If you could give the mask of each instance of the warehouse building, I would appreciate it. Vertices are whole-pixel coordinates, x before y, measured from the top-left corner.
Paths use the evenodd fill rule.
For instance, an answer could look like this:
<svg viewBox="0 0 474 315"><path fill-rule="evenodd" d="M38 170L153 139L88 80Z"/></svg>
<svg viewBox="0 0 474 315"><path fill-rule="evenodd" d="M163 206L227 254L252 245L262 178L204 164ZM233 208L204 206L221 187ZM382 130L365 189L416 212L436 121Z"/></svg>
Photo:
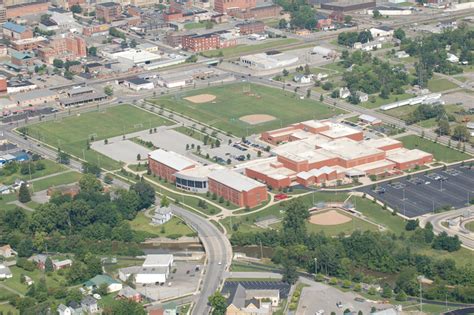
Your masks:
<svg viewBox="0 0 474 315"><path fill-rule="evenodd" d="M59 101L60 105L64 107L77 106L90 103L98 102L106 100L108 96L105 93L92 91L94 92L89 93L85 93L74 96L72 96L68 98L61 98Z"/></svg>
<svg viewBox="0 0 474 315"><path fill-rule="evenodd" d="M133 77L131 78L127 78L123 80L123 84L129 88L135 91L146 90L150 90L154 88L154 86L153 82L147 80L139 77Z"/></svg>
<svg viewBox="0 0 474 315"><path fill-rule="evenodd" d="M19 106L34 106L48 103L52 102L56 102L58 98L58 93L48 89L42 89L40 90L34 90L26 92L16 94L11 96L12 101L13 101Z"/></svg>
<svg viewBox="0 0 474 315"><path fill-rule="evenodd" d="M361 10L368 9L376 7L376 1L348 1L344 2L340 1L342 2L337 2L321 3L321 9L326 10L341 12L347 12Z"/></svg>
<svg viewBox="0 0 474 315"><path fill-rule="evenodd" d="M269 52L261 53L244 56L240 57L240 61L242 64L251 68L255 68L264 70L268 70L280 68L285 67L296 64L299 60L298 56L293 55L290 53L284 53L277 51L271 51Z"/></svg>

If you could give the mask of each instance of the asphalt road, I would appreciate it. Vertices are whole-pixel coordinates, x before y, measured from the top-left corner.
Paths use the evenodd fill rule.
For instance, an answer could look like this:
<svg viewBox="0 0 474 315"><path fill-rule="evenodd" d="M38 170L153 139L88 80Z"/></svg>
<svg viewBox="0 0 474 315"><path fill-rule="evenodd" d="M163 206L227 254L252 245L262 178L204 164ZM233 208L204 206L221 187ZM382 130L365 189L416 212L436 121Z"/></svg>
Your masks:
<svg viewBox="0 0 474 315"><path fill-rule="evenodd" d="M213 294L219 288L225 277L226 271L230 265L232 257L232 248L229 241L226 236L217 229L210 221L196 214L175 205L173 205L173 212L180 217L189 225L196 230L204 246L207 256L207 263L203 280L201 284L201 291L191 299L195 304L192 313L200 315L210 313L210 308L207 302L209 296ZM29 138L25 139L12 131L13 125L3 125L1 129L6 139L17 144L21 148L35 152L49 159L55 160L57 155L56 151L37 144L34 140ZM71 163L67 166L77 171L81 171L81 163L75 160L71 159ZM127 189L129 184L118 179L114 179L113 185L118 187ZM184 300L188 301L189 297Z"/></svg>

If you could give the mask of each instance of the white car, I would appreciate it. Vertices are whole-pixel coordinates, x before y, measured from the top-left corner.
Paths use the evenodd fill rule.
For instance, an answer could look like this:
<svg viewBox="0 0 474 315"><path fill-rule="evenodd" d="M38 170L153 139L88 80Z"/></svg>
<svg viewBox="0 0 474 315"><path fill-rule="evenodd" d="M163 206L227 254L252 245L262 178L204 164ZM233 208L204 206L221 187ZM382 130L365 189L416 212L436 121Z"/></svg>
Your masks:
<svg viewBox="0 0 474 315"><path fill-rule="evenodd" d="M101 296L100 295L96 293L97 294L93 294L93 297L97 300L101 300Z"/></svg>

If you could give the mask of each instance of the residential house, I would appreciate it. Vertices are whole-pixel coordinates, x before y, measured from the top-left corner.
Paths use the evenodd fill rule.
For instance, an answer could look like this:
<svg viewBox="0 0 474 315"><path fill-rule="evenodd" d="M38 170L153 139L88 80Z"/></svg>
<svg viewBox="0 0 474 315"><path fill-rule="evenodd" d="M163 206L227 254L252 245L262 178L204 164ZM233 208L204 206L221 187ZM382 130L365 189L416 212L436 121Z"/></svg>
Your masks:
<svg viewBox="0 0 474 315"><path fill-rule="evenodd" d="M12 278L12 276L13 276L11 271L10 268L2 264L0 264L0 279L5 279Z"/></svg>
<svg viewBox="0 0 474 315"><path fill-rule="evenodd" d="M324 73L319 73L316 75L316 79L319 81L321 81L327 78L328 78L328 74Z"/></svg>
<svg viewBox="0 0 474 315"><path fill-rule="evenodd" d="M92 296L89 295L87 296L81 300L81 304L82 310L88 314L92 314L100 312L99 311L99 309L98 305L97 300L92 297Z"/></svg>
<svg viewBox="0 0 474 315"><path fill-rule="evenodd" d="M47 255L43 254L38 254L33 256L29 259L36 263L38 269L43 270L45 269L45 263L48 257Z"/></svg>
<svg viewBox="0 0 474 315"><path fill-rule="evenodd" d="M119 291L116 297L118 299L126 299L131 300L135 302L140 303L142 300L142 296L139 292L132 288L128 286L125 286Z"/></svg>
<svg viewBox="0 0 474 315"><path fill-rule="evenodd" d="M72 262L73 263L71 259L66 259L64 260L54 260L52 261L53 265L53 269L56 270L64 269L72 266Z"/></svg>
<svg viewBox="0 0 474 315"><path fill-rule="evenodd" d="M116 280L107 275L97 275L83 284L83 287L90 292L91 292L100 287L101 285L106 284L107 286L107 292L109 293L118 291L122 289L122 284Z"/></svg>
<svg viewBox="0 0 474 315"><path fill-rule="evenodd" d="M156 225L160 225L165 223L169 221L172 217L172 215L173 215L171 210L170 207L157 207L152 218L151 224Z"/></svg>
<svg viewBox="0 0 474 315"><path fill-rule="evenodd" d="M346 87L341 87L339 90L339 97L343 99L348 98L351 94L350 90Z"/></svg>
<svg viewBox="0 0 474 315"><path fill-rule="evenodd" d="M311 83L312 75L296 74L292 80L298 83L305 84Z"/></svg>
<svg viewBox="0 0 474 315"><path fill-rule="evenodd" d="M30 277L26 275L24 275L24 283L28 286L30 286L34 284L34 280Z"/></svg>
<svg viewBox="0 0 474 315"><path fill-rule="evenodd" d="M5 258L9 258L17 255L16 251L13 250L9 244L5 245L0 247L0 256L4 257Z"/></svg>
<svg viewBox="0 0 474 315"><path fill-rule="evenodd" d="M361 91L358 91L355 93L356 95L359 99L359 101L363 103L363 102L367 102L369 98L368 94Z"/></svg>

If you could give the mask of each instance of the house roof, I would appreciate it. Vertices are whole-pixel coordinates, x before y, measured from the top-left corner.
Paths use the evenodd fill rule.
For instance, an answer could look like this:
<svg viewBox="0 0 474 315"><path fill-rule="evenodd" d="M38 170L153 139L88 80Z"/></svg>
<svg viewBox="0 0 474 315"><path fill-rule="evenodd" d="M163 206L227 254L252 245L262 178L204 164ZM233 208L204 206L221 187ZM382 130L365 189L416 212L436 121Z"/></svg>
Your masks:
<svg viewBox="0 0 474 315"><path fill-rule="evenodd" d="M21 25L11 22L7 22L3 24L3 28L17 33L21 33L26 31L27 29L25 26Z"/></svg>
<svg viewBox="0 0 474 315"><path fill-rule="evenodd" d="M171 263L173 259L173 255L169 254L156 254L154 255L147 255L145 260L143 263L143 267L168 266L171 264Z"/></svg>
<svg viewBox="0 0 474 315"><path fill-rule="evenodd" d="M94 286L98 287L102 284L106 284L108 285L120 283L109 276L105 275L98 275L85 282L84 285L89 287L90 286Z"/></svg>
<svg viewBox="0 0 474 315"><path fill-rule="evenodd" d="M124 286L118 293L118 296L131 297L138 295L136 294L140 295L140 293L134 289L128 286Z"/></svg>
<svg viewBox="0 0 474 315"><path fill-rule="evenodd" d="M87 295L89 296L84 297L81 301L81 305L91 306L97 304L97 300L93 298L94 297Z"/></svg>

